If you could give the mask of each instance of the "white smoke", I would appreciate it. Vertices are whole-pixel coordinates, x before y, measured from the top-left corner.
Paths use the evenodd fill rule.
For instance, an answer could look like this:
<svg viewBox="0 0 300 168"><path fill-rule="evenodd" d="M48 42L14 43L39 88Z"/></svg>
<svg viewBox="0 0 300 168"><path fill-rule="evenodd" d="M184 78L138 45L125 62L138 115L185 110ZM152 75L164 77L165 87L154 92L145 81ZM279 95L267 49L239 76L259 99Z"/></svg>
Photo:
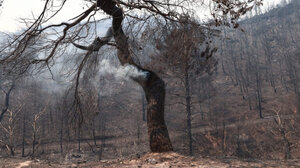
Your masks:
<svg viewBox="0 0 300 168"><path fill-rule="evenodd" d="M112 64L110 60L106 59L103 59L100 64L100 68L99 66L100 71L100 75L105 75L110 74L114 76L117 80L128 80L131 78L143 79L146 80L149 73L146 71L140 70L136 67L134 65L130 65L128 64L123 66L119 65L119 66Z"/></svg>

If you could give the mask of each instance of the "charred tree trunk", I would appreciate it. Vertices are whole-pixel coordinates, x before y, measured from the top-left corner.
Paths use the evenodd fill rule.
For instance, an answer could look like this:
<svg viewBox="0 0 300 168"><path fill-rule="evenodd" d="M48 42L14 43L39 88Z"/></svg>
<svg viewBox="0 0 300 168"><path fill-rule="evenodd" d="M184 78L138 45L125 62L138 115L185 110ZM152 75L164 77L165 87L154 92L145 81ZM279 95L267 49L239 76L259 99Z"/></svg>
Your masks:
<svg viewBox="0 0 300 168"><path fill-rule="evenodd" d="M79 123L78 126L78 130L77 134L78 146L78 151L80 154L81 150L81 128Z"/></svg>
<svg viewBox="0 0 300 168"><path fill-rule="evenodd" d="M34 129L33 135L32 139L33 137L32 142L32 156L34 156L36 148L36 132Z"/></svg>
<svg viewBox="0 0 300 168"><path fill-rule="evenodd" d="M146 106L145 102L144 93L141 93L141 98L142 96L141 100L142 98L142 111L143 121L146 121Z"/></svg>
<svg viewBox="0 0 300 168"><path fill-rule="evenodd" d="M23 114L23 123L22 138L22 157L25 157L25 143L26 129L26 116L24 111Z"/></svg>
<svg viewBox="0 0 300 168"><path fill-rule="evenodd" d="M257 68L256 77L256 85L257 89L256 87L257 97L257 106L259 113L259 117L262 118L263 118L262 111L262 103L261 88L261 83L259 75L259 74L258 70L259 71Z"/></svg>
<svg viewBox="0 0 300 168"><path fill-rule="evenodd" d="M189 155L193 156L193 142L192 138L191 119L191 101L190 90L189 67L190 66L186 65L185 72L185 85L185 90L186 112L187 118L186 122L187 126L187 133L189 145Z"/></svg>
<svg viewBox="0 0 300 168"><path fill-rule="evenodd" d="M15 151L13 150L15 150L13 146L9 146L11 156L14 156L15 155Z"/></svg>
<svg viewBox="0 0 300 168"><path fill-rule="evenodd" d="M97 5L105 12L113 17L112 25L114 38L116 42L118 51L118 56L119 60L122 65L129 64L137 67L141 71L146 73L148 75L144 78L131 78L135 81L140 84L143 89L144 90L147 102L147 116L148 134L150 138L150 148L152 152L165 152L173 150L164 118L164 112L165 90L165 85L164 81L160 78L153 72L142 68L135 64L130 54L127 39L122 29L123 13L122 9L118 8L113 0L98 0Z"/></svg>
<svg viewBox="0 0 300 168"><path fill-rule="evenodd" d="M14 82L14 80L8 91L6 92L5 93L5 104L4 102L5 106L4 109L2 109L0 116L0 122L1 122L4 116L4 115L7 111L9 107L10 100L10 96L12 91L13 90L15 85Z"/></svg>
<svg viewBox="0 0 300 168"><path fill-rule="evenodd" d="M92 134L93 138L94 146L97 146L97 142L96 133L95 123L95 119L93 119L92 128Z"/></svg>
<svg viewBox="0 0 300 168"><path fill-rule="evenodd" d="M142 82L142 86L145 92L147 101L147 116L148 134L150 138L150 148L152 152L164 152L171 151L173 150L166 125L164 119L164 112L165 90L165 85L163 80L158 77L155 73L151 72L148 76L149 76L147 80L143 83Z"/></svg>
<svg viewBox="0 0 300 168"><path fill-rule="evenodd" d="M60 124L60 152L62 155L63 151L63 135L64 131L63 133L64 125L64 119L62 114L61 113Z"/></svg>

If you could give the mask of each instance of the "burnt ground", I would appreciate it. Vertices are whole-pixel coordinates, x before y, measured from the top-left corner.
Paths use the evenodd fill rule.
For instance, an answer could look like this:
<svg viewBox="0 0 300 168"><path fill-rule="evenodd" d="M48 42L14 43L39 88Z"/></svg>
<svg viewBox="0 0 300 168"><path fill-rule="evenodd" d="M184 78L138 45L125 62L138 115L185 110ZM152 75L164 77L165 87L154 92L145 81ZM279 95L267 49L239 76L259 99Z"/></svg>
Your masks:
<svg viewBox="0 0 300 168"><path fill-rule="evenodd" d="M137 168L174 168L178 167L187 168L191 167L200 168L221 168L244 167L251 168L270 167L275 168L296 167L294 168L300 167L300 159L288 160L271 160L265 161L257 160L241 159L229 157L225 158L213 158L209 157L205 158L193 157L184 156L173 152L160 154L156 153L148 153L142 156L137 156L134 158L94 161L88 160L88 157L78 154L73 154L62 158L56 161L32 159L20 158L0 158L0 167L3 168L42 168L48 168L52 167L59 168L73 168L77 167L84 168Z"/></svg>

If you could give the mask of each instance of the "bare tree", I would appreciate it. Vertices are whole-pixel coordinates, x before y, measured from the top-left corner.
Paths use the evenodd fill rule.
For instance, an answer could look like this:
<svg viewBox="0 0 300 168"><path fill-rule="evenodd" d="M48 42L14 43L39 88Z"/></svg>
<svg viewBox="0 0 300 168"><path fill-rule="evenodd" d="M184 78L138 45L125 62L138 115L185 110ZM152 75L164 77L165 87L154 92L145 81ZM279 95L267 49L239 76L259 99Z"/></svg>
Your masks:
<svg viewBox="0 0 300 168"><path fill-rule="evenodd" d="M291 122L284 121L284 119L280 113L281 109L281 107L278 108L280 109L273 109L274 115L275 113L274 121L277 127L276 131L272 132L274 134L281 137L284 143L285 157L285 159L291 159L292 157L292 150L294 146L295 148L295 144L292 143L290 139L291 139L291 135L295 134L294 133L293 129L294 129Z"/></svg>
<svg viewBox="0 0 300 168"><path fill-rule="evenodd" d="M167 73L171 77L179 80L180 86L183 86L184 90L179 89L184 93L169 93L173 96L177 96L180 98L185 98L184 103L180 103L184 106L186 114L186 131L188 139L189 153L191 155L193 155L192 121L192 106L194 102L192 100L193 97L192 88L195 84L196 79L201 77L206 72L210 72L215 66L217 62L215 58L212 58L213 53L216 51L216 48L211 49L208 38L209 31L198 27L196 23L187 18L183 18L185 21L178 25L175 24L174 27L168 28L171 30L165 30L163 35L164 41L160 43L160 39L156 39L157 43L156 45L160 53L155 59L160 60L156 64L162 64L162 71ZM204 42L207 40L207 43Z"/></svg>
<svg viewBox="0 0 300 168"><path fill-rule="evenodd" d="M42 110L38 111L37 113L33 115L33 119L31 123L30 122L32 129L32 138L31 136L32 142L32 151L31 155L34 156L35 156L35 153L37 149L41 144L40 139L38 136L38 134L40 134L41 125L40 122L41 118L46 112L48 107L48 103L47 103Z"/></svg>
<svg viewBox="0 0 300 168"><path fill-rule="evenodd" d="M7 123L0 123L0 127L4 134L5 139L0 139L0 142L4 144L7 148L9 152L10 150L10 155L14 156L15 154L15 149L17 144L16 143L16 131L18 122L20 118L19 117L20 112L22 109L22 105L16 109L12 110L9 109L7 110L8 114L8 118Z"/></svg>

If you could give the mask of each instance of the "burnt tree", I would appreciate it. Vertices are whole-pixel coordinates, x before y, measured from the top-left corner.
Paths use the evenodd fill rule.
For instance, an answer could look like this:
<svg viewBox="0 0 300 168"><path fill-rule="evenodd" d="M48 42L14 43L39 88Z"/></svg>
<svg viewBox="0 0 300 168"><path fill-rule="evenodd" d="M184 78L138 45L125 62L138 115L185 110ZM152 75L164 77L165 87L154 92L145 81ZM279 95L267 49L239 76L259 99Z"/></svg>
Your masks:
<svg viewBox="0 0 300 168"><path fill-rule="evenodd" d="M133 60L130 53L128 45L127 38L124 33L122 28L123 14L122 9L118 8L115 2L111 0L98 0L97 5L105 12L113 17L112 26L114 39L115 39L118 51L118 57L121 64L122 65L128 64L133 65L140 71L144 72L148 75L144 78L131 78L136 82L142 87L145 93L146 98L147 102L147 116L148 134L150 138L150 148L152 152L163 152L172 151L173 149L169 136L166 124L165 125L164 114L165 90L165 84L163 80L159 76L153 72L149 70L144 69L136 64Z"/></svg>

